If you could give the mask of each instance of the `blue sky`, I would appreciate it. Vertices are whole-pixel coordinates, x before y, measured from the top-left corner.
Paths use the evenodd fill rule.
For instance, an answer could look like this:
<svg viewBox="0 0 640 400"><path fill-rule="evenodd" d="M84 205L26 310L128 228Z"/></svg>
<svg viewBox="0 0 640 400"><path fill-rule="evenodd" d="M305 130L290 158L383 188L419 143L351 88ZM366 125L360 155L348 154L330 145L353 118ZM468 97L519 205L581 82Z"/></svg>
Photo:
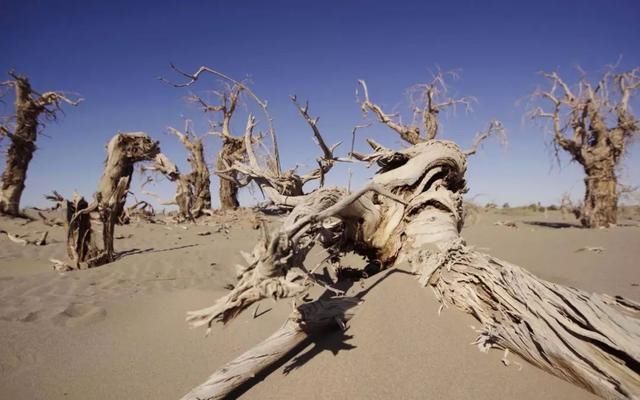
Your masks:
<svg viewBox="0 0 640 400"><path fill-rule="evenodd" d="M473 113L447 116L442 122L442 137L455 140L465 148L472 142L474 134L493 118L502 120L510 136L506 149L491 141L471 160L468 175L470 194L479 201L517 204L557 202L566 190L580 199L583 189L581 169L563 157L562 169L555 165L541 127L524 119L526 96L542 83L540 70L557 70L569 80L577 78L576 64L595 75L622 56L620 70L640 65L640 2L632 0L605 1L581 0L521 2L509 1L389 1L385 2L345 1L193 1L169 2L15 1L1 0L0 73L12 69L28 75L37 90L62 90L79 93L87 100L76 108L65 107L65 116L47 125L30 168L23 205L43 205L42 194L55 189L68 196L75 190L89 197L94 191L101 173L106 141L118 131L144 131L161 141L161 148L182 167L186 154L175 138L165 134L168 126L182 127L184 118L192 118L199 132L205 131L207 117L184 100L190 90L172 88L156 79L160 76L178 80L168 65L172 62L187 71L205 64L239 79L250 77L253 90L268 101L278 134L284 167L302 164L313 166L318 150L311 140L311 133L289 101L290 93L311 101L311 113L320 117L320 127L328 142L349 141L352 127L363 120L354 98L358 78L368 81L371 98L389 110L404 110L406 89L416 83L427 81L433 68L460 69L462 78L452 83L454 94L475 96L478 100ZM625 161L620 181L640 186L640 146L634 145ZM358 147L364 151L364 137L374 137L391 147L402 145L394 133L376 124L359 133ZM374 171L353 165L353 186L360 186ZM340 166L329 175L328 183L345 184L348 166ZM200 95L216 87L214 78L204 79L191 89ZM169 199L174 189L168 182L148 188ZM219 142L210 136L206 141L208 161L213 162ZM0 106L0 115L11 112L11 103ZM251 193L243 193L244 202L252 201ZM239 115L238 126L244 125L244 116Z"/></svg>

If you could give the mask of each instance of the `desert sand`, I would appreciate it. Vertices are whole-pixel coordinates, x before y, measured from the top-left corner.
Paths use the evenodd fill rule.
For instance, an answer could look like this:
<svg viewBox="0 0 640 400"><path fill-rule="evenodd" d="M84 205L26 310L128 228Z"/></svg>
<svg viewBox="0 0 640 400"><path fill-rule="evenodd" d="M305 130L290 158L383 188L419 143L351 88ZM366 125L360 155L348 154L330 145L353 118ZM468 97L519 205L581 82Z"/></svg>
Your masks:
<svg viewBox="0 0 640 400"><path fill-rule="evenodd" d="M184 321L186 312L208 306L226 292L225 286L235 283L234 264L241 262L240 250L251 250L258 235L247 218L227 222L210 217L195 224L158 224L140 223L116 227L116 247L121 256L115 263L87 270L59 273L52 270L49 258L65 259L64 228L46 226L40 221L1 218L0 229L34 238L42 231L50 231L47 246L19 245L0 235L0 399L177 399L208 377L216 369L278 330L291 309L291 301L263 301L256 319L249 310L226 326L215 326L209 338L203 329L190 330ZM382 272L366 280L352 283L349 294L370 289L345 332L333 332L309 345L295 357L290 358L253 387L247 387L241 398L256 399L310 398L363 399L591 399L594 395L533 367L511 353L509 367L502 363L503 352L482 353L471 343L475 338L473 317L449 308L438 315L439 306L430 290L424 288L403 267ZM640 228L633 224L595 230L582 229L558 213L492 210L478 212L463 229L463 236L476 248L526 268L543 279L596 292L616 294L640 301L640 271L638 267ZM516 221L517 229L494 224L504 220ZM603 252L577 251L587 246L604 248ZM355 268L363 264L356 256L350 258ZM320 249L310 253L320 258Z"/></svg>

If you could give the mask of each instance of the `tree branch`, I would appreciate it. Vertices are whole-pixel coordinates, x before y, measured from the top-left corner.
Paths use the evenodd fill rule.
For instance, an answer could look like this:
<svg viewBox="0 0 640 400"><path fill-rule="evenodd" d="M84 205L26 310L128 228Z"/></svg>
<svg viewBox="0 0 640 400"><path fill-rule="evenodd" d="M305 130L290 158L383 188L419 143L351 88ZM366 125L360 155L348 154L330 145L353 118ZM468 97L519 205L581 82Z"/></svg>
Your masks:
<svg viewBox="0 0 640 400"><path fill-rule="evenodd" d="M290 98L302 116L312 129L315 141L321 149L323 153L322 157L317 160L319 168L306 175L302 176L303 184L311 180L320 179L321 181L321 187L324 180L324 175L330 171L337 159L332 152L342 143L339 142L330 147L327 146L323 138L317 125L319 118L313 118L308 114L309 106L307 101L303 107L298 103L295 95L289 97Z"/></svg>
<svg viewBox="0 0 640 400"><path fill-rule="evenodd" d="M381 123L383 123L398 133L402 139L411 144L415 144L424 141L420 136L419 128L412 126L406 126L393 120L394 115L388 115L384 113L380 106L377 105L369 100L368 89L365 80L358 80L358 82L362 88L365 98L361 105L361 109L365 114L369 111L373 112Z"/></svg>
<svg viewBox="0 0 640 400"><path fill-rule="evenodd" d="M477 133L473 144L471 148L464 152L467 157L476 154L477 151L482 142L492 136L498 136L499 139L502 145L506 145L507 141L505 128L500 121L496 120L492 120L489 124L488 128L484 131Z"/></svg>

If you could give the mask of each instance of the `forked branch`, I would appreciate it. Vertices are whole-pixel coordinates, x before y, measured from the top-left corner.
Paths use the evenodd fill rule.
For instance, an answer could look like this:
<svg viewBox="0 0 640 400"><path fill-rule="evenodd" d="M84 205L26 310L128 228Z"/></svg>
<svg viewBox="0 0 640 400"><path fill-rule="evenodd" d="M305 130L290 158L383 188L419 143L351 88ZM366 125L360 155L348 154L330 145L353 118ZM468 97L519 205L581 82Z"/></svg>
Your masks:
<svg viewBox="0 0 640 400"><path fill-rule="evenodd" d="M480 146L481 146L482 142L488 139L492 136L497 136L499 140L502 145L506 145L507 142L506 131L504 127L500 121L496 120L491 120L488 127L486 130L477 133L473 144L471 148L465 151L465 155L468 157L475 154Z"/></svg>
<svg viewBox="0 0 640 400"><path fill-rule="evenodd" d="M317 125L319 117L311 117L308 112L309 110L308 100L303 107L298 103L295 94L290 98L300 113L311 128L314 136L314 140L322 150L322 156L317 159L319 168L308 174L303 176L302 177L303 184L311 180L317 179L321 179L321 187L324 176L330 171L334 164L338 160L334 155L334 150L343 142L339 142L329 147L324 140Z"/></svg>
<svg viewBox="0 0 640 400"><path fill-rule="evenodd" d="M420 136L420 129L416 126L408 126L393 120L398 116L396 115L386 114L380 106L370 101L368 90L365 80L357 80L362 89L364 97L364 99L361 104L361 108L364 113L373 112L376 117L379 121L398 133L402 139L411 144L416 144L424 140Z"/></svg>

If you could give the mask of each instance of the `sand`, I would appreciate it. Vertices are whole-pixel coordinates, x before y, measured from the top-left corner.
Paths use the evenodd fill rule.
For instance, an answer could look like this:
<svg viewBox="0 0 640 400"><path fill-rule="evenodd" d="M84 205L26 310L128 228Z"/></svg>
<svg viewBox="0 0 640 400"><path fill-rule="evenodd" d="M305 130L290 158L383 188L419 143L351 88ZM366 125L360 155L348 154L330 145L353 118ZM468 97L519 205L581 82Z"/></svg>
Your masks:
<svg viewBox="0 0 640 400"><path fill-rule="evenodd" d="M50 244L41 247L20 245L0 236L0 399L176 399L204 380L211 372L271 334L280 326L291 309L290 301L264 301L260 307L266 312L254 320L249 311L225 327L216 326L208 338L203 330L190 330L184 321L186 311L208 306L226 291L225 286L234 282L234 265L242 261L238 251L251 249L258 234L247 221L230 223L228 235L213 222L186 225L134 224L117 228L116 248L124 255L114 263L94 269L63 273L52 272L48 258L64 259L64 228L1 218L0 229L20 234L49 230ZM511 366L501 364L502 352L481 353L471 343L475 338L473 318L453 309L445 309L440 317L434 296L400 268L354 284L351 292L373 285L346 331L333 333L311 345L244 393L243 398L266 399L300 398L373 399L584 399L595 398L587 392L539 370L511 354ZM640 227L624 226L601 230L586 230L573 227L556 228L555 224L572 224L555 214L495 210L478 214L462 233L471 245L524 267L545 279L593 291L619 294L640 301ZM518 229L493 225L498 220L517 221ZM586 246L604 246L602 254L577 250ZM353 256L349 260L357 265L360 261Z"/></svg>

